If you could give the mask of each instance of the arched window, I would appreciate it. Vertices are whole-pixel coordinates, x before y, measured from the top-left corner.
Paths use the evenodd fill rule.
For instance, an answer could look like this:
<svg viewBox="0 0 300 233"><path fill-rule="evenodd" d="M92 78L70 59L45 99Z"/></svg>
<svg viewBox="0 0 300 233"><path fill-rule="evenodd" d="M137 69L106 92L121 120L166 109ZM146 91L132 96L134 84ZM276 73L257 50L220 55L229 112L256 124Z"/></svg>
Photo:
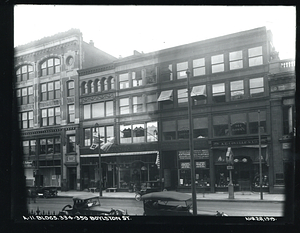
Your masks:
<svg viewBox="0 0 300 233"><path fill-rule="evenodd" d="M94 90L95 88L94 87L94 83L95 82L91 81L91 93L92 93L96 92Z"/></svg>
<svg viewBox="0 0 300 233"><path fill-rule="evenodd" d="M33 66L31 65L22 65L24 66L20 66L16 71L17 82L23 81L34 78Z"/></svg>
<svg viewBox="0 0 300 233"><path fill-rule="evenodd" d="M90 79L90 81L88 81L88 93L93 93L93 83Z"/></svg>
<svg viewBox="0 0 300 233"><path fill-rule="evenodd" d="M86 82L84 87L85 91L85 95L86 94L88 93L88 84Z"/></svg>
<svg viewBox="0 0 300 233"><path fill-rule="evenodd" d="M114 77L111 77L111 75L108 79L108 89L110 90L111 89L115 89L115 81Z"/></svg>
<svg viewBox="0 0 300 233"><path fill-rule="evenodd" d="M102 88L103 91L108 90L108 85L107 78L103 77L105 78L102 78L103 86L103 90Z"/></svg>
<svg viewBox="0 0 300 233"><path fill-rule="evenodd" d="M61 63L59 58L50 58L46 60L41 64L41 76L51 75L52 74L59 73L61 70Z"/></svg>
<svg viewBox="0 0 300 233"><path fill-rule="evenodd" d="M98 80L97 83L97 91L100 92L101 92L101 80Z"/></svg>
<svg viewBox="0 0 300 233"><path fill-rule="evenodd" d="M67 84L67 96L69 97L70 96L74 96L75 94L74 81L72 80L73 81L68 81Z"/></svg>
<svg viewBox="0 0 300 233"><path fill-rule="evenodd" d="M85 88L86 82L82 82L81 85L81 94L86 94L86 89Z"/></svg>

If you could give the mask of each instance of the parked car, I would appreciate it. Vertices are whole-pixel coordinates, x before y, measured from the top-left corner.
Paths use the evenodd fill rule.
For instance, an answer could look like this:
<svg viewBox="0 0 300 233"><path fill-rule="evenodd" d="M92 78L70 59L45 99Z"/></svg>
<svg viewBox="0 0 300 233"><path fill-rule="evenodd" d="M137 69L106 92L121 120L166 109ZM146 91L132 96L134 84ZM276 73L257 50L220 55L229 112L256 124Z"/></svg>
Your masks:
<svg viewBox="0 0 300 233"><path fill-rule="evenodd" d="M116 209L112 208L102 207L100 203L100 198L91 194L85 194L87 195L82 195L73 197L73 206L69 205L64 206L60 214L61 215L115 215L113 216L120 215L127 215L127 211L125 211L121 209Z"/></svg>
<svg viewBox="0 0 300 233"><path fill-rule="evenodd" d="M36 192L37 196L41 196L45 198L54 197L56 197L58 192L57 189L57 187L52 187L48 186L50 187L38 187L36 188Z"/></svg>
<svg viewBox="0 0 300 233"><path fill-rule="evenodd" d="M144 216L193 216L192 200L192 196L189 194L172 191L164 191L162 192L155 192L146 194L141 197L143 201L144 211ZM218 213L214 216L227 216L225 213L216 211Z"/></svg>

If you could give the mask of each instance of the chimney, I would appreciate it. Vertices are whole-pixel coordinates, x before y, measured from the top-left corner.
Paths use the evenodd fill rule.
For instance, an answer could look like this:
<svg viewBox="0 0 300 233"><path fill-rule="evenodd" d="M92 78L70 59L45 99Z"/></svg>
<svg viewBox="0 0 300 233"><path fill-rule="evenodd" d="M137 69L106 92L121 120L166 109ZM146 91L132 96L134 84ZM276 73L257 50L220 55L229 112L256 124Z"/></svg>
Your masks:
<svg viewBox="0 0 300 233"><path fill-rule="evenodd" d="M94 43L93 40L90 40L89 44L94 47Z"/></svg>

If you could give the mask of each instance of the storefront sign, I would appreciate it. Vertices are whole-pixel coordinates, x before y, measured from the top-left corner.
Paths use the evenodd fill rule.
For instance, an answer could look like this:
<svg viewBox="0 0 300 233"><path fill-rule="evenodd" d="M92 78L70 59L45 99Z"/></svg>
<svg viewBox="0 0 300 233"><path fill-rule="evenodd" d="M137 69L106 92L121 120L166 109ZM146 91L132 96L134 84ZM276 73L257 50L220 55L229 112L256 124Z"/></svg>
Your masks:
<svg viewBox="0 0 300 233"><path fill-rule="evenodd" d="M232 166L227 166L227 170L233 170L235 168Z"/></svg>
<svg viewBox="0 0 300 233"><path fill-rule="evenodd" d="M235 134L246 134L246 124L244 123L235 123L231 125L231 131Z"/></svg>
<svg viewBox="0 0 300 233"><path fill-rule="evenodd" d="M200 162L196 162L196 168L206 168L206 162L204 161Z"/></svg>
<svg viewBox="0 0 300 233"><path fill-rule="evenodd" d="M197 165L194 167L199 168L206 168L206 162L204 161L197 161L195 164ZM190 162L181 162L181 169L190 169Z"/></svg>
<svg viewBox="0 0 300 233"><path fill-rule="evenodd" d="M24 166L27 167L33 167L33 161L24 161Z"/></svg>
<svg viewBox="0 0 300 233"><path fill-rule="evenodd" d="M230 146L241 145L257 145L259 144L259 140L257 139L247 139L245 140L236 140L220 141L213 141L212 143L212 147L222 146L226 146L226 147ZM267 144L267 139L265 138L266 139L261 139L261 143L263 144Z"/></svg>
<svg viewBox="0 0 300 233"><path fill-rule="evenodd" d="M66 157L66 162L75 162L75 155L69 155L67 156Z"/></svg>
<svg viewBox="0 0 300 233"><path fill-rule="evenodd" d="M209 150L205 149L203 150L194 150L194 158L197 159L209 159ZM179 160L185 160L190 159L190 151L188 150L184 150L186 151L180 151L178 152L178 156Z"/></svg>
<svg viewBox="0 0 300 233"><path fill-rule="evenodd" d="M282 143L282 149L291 149L291 143Z"/></svg>

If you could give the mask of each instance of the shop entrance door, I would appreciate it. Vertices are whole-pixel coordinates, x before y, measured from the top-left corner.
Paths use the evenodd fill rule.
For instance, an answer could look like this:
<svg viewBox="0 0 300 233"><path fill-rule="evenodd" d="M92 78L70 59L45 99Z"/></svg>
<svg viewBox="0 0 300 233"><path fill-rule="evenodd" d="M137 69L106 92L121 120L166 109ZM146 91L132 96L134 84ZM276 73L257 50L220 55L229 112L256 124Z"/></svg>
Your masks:
<svg viewBox="0 0 300 233"><path fill-rule="evenodd" d="M69 190L76 190L76 168L74 167L70 167L72 168L68 168L68 178Z"/></svg>
<svg viewBox="0 0 300 233"><path fill-rule="evenodd" d="M240 158L235 158L237 162L234 163L234 169L233 174L234 183L240 184L239 185L239 191L252 191L251 181L252 179L252 162L249 158L243 157Z"/></svg>

